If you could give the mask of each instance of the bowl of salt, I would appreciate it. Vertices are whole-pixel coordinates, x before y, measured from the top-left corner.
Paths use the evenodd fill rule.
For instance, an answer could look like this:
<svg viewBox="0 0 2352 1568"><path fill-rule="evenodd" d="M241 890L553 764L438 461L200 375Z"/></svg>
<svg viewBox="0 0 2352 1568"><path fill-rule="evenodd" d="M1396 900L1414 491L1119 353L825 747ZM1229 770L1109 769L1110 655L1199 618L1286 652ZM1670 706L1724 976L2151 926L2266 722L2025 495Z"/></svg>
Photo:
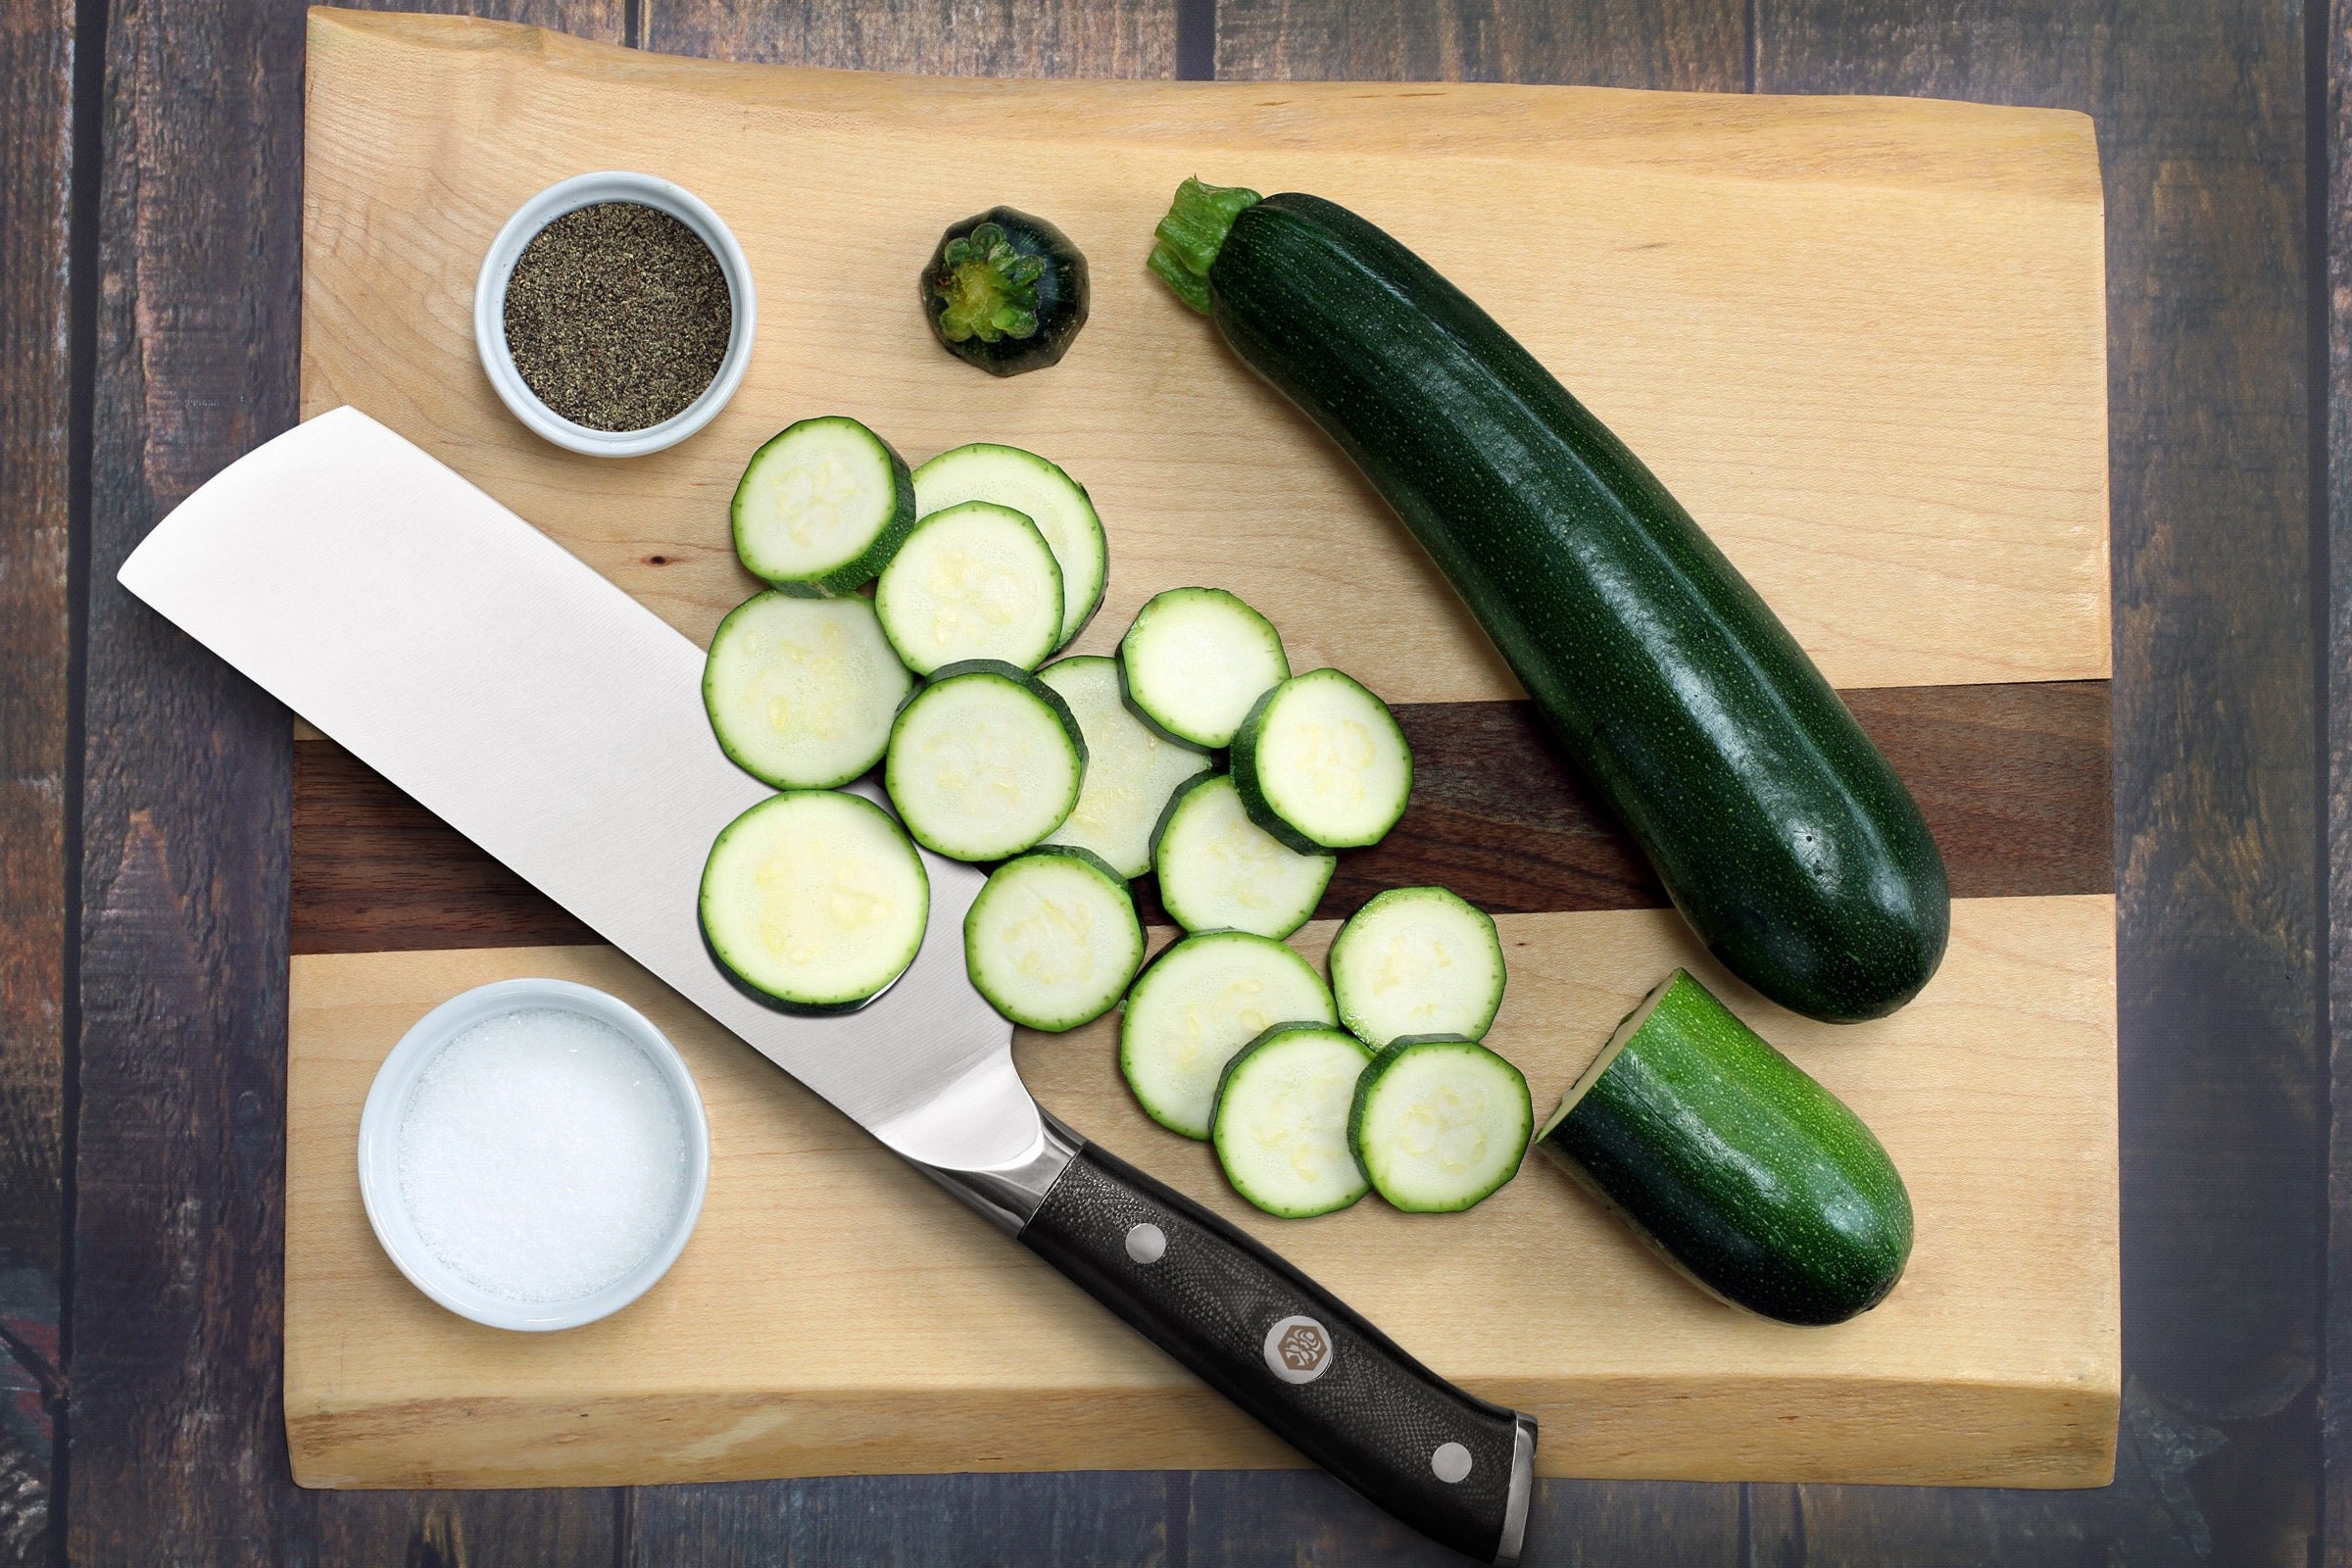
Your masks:
<svg viewBox="0 0 2352 1568"><path fill-rule="evenodd" d="M478 987L441 1004L409 1030L379 1068L362 1114L358 1152L362 1196L371 1227L397 1268L433 1301L471 1320L507 1330L549 1331L591 1323L631 1303L660 1280L683 1249L700 1213L710 1169L708 1130L700 1096L676 1048L635 1008L594 988L555 979L514 979Z"/></svg>

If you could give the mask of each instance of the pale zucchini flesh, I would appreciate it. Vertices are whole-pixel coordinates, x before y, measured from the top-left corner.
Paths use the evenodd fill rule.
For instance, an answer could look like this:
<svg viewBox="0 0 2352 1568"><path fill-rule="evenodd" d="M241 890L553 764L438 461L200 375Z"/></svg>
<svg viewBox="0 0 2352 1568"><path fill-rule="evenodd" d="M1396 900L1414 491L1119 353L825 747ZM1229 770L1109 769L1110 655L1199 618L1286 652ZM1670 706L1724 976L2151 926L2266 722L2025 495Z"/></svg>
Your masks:
<svg viewBox="0 0 2352 1568"><path fill-rule="evenodd" d="M878 435L852 417L828 416L797 421L764 444L748 464L731 502L731 527L737 554L746 568L782 592L806 595L840 595L854 592L883 569L913 526L916 518L912 478L904 462Z"/></svg>
<svg viewBox="0 0 2352 1568"><path fill-rule="evenodd" d="M997 867L967 912L964 931L967 971L976 989L998 1011L1016 1024L1051 1032L1066 1031L1092 1021L1117 1004L1144 959L1146 936L1125 880L1085 850L1063 849L1031 853Z"/></svg>
<svg viewBox="0 0 2352 1568"><path fill-rule="evenodd" d="M1456 1036L1429 1036L1399 1040L1381 1052L1364 1070L1352 1102L1349 1145L1373 1189L1395 1207L1411 1212L1454 1212L1472 1207L1509 1181L1521 1164L1534 1126L1527 1081L1515 1066L1487 1047Z"/></svg>
<svg viewBox="0 0 2352 1568"><path fill-rule="evenodd" d="M1152 834L1177 787L1210 769L1207 755L1169 739L1135 717L1123 703L1116 661L1104 657L1083 656L1061 659L1037 671L1038 678L1061 695L1076 719L1087 744L1089 763L1078 803L1047 842L1084 848L1102 858L1120 875L1131 878L1150 872Z"/></svg>
<svg viewBox="0 0 2352 1568"><path fill-rule="evenodd" d="M1276 1026L1238 1054L1225 1069L1215 1105L1210 1139L1225 1176L1240 1196L1268 1213L1291 1218L1310 1217L1350 1206L1369 1189L1348 1146L1348 1127L1355 1087L1372 1054L1355 1037L1333 1026Z"/></svg>
<svg viewBox="0 0 2352 1568"><path fill-rule="evenodd" d="M1337 669L1321 668L1287 679L1259 699L1233 741L1232 771L1254 822L1300 852L1369 846L1384 837L1405 811L1412 780L1411 751L1390 709L1374 693Z"/></svg>
<svg viewBox="0 0 2352 1568"><path fill-rule="evenodd" d="M1337 866L1330 854L1301 855L1272 838L1250 819L1229 775L1212 774L1181 790L1169 804L1155 838L1153 859L1162 906L1177 923L1189 931L1234 929L1273 938L1287 937L1310 918Z"/></svg>
<svg viewBox="0 0 2352 1568"><path fill-rule="evenodd" d="M1056 647L1066 645L1084 626L1100 605L1107 579L1107 547L1104 529L1086 490L1054 463L1024 450L991 443L974 443L940 454L913 471L917 511L922 516L965 501L984 501L1007 507L1029 517L1048 543L1062 572L1063 607Z"/></svg>
<svg viewBox="0 0 2352 1568"><path fill-rule="evenodd" d="M1331 981L1342 1023L1377 1050L1403 1036L1441 1034L1480 1040L1492 1025L1504 992L1506 975L1503 951L1493 918L1443 887L1417 887L1383 891L1357 910L1335 937L1328 956Z"/></svg>
<svg viewBox="0 0 2352 1568"><path fill-rule="evenodd" d="M1128 702L1141 715L1179 741L1210 749L1228 747L1258 698L1291 674L1279 634L1265 617L1233 594L1220 589L1190 587L1161 591L1143 607L1121 641L1119 655Z"/></svg>
<svg viewBox="0 0 2352 1568"><path fill-rule="evenodd" d="M749 808L717 835L702 877L698 911L707 946L723 969L747 995L792 1011L841 1011L859 1005L887 988L911 962L922 942L929 906L928 878L916 850L889 813L860 797L829 791L795 791L774 796Z"/></svg>
<svg viewBox="0 0 2352 1568"><path fill-rule="evenodd" d="M1035 667L1058 645L1063 579L1051 548L1029 517L1008 508L974 500L923 516L876 582L875 604L885 632L904 662L918 674L928 675L951 664L977 660L996 660L1026 669Z"/></svg>
<svg viewBox="0 0 2352 1568"><path fill-rule="evenodd" d="M771 591L754 596L728 614L712 636L702 688L706 706L721 750L753 775L779 789L834 787L858 778L881 760L897 710L912 687L912 678L890 646L870 603L861 597L804 598Z"/></svg>
<svg viewBox="0 0 2352 1568"><path fill-rule="evenodd" d="M1008 858L1036 845L1059 826L1077 800L1087 763L1083 740L1062 699L1026 672L1002 662L976 662L943 668L905 705L894 725L885 757L885 787L908 832L925 847L954 858L981 862Z"/></svg>
<svg viewBox="0 0 2352 1568"><path fill-rule="evenodd" d="M1289 1021L1332 1025L1337 1019L1330 992L1305 958L1279 941L1235 930L1189 936L1165 949L1136 982L1126 1001L1120 1031L1120 1069L1142 1108L1158 1123L1188 1138L1207 1139L1220 1076L1233 1055L1271 1026Z"/></svg>

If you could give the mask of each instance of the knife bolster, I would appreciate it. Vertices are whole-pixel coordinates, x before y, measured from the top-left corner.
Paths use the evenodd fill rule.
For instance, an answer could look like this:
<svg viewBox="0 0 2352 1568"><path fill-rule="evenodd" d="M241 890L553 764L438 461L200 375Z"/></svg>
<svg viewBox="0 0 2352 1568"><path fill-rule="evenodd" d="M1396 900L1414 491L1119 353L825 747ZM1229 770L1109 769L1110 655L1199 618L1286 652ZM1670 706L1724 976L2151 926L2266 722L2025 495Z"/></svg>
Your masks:
<svg viewBox="0 0 2352 1568"><path fill-rule="evenodd" d="M1042 1140L1033 1152L1011 1164L976 1169L956 1169L915 1162L918 1168L1009 1236L1018 1237L1086 1142L1041 1106Z"/></svg>

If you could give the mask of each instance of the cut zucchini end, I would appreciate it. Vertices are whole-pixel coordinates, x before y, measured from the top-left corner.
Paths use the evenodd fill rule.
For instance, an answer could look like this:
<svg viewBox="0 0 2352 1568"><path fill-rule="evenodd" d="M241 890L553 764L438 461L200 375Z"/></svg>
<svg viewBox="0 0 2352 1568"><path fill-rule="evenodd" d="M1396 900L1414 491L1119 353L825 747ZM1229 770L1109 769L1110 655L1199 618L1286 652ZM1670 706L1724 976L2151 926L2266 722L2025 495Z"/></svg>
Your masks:
<svg viewBox="0 0 2352 1568"><path fill-rule="evenodd" d="M1146 936L1127 882L1093 853L1072 847L1036 850L996 868L966 915L964 933L967 970L976 989L999 1012L1016 1024L1050 1033L1067 1032L1093 1020L1116 1006L1144 961Z"/></svg>
<svg viewBox="0 0 2352 1568"><path fill-rule="evenodd" d="M1384 890L1356 910L1334 937L1327 960L1342 1022L1377 1050L1403 1036L1451 1033L1474 1041L1484 1038L1496 1016L1507 983L1507 969L1498 932L1492 917L1445 887L1429 886Z"/></svg>
<svg viewBox="0 0 2352 1568"><path fill-rule="evenodd" d="M1620 1022L1610 1038L1563 1097L1535 1136L1540 1145L1564 1121L1613 1064L1678 982L1691 980L1685 969L1678 967L1651 989Z"/></svg>
<svg viewBox="0 0 2352 1568"><path fill-rule="evenodd" d="M764 443L748 463L730 503L730 527L737 555L746 569L780 591L801 596L836 596L854 593L886 566L916 523L911 471L893 448L864 424L844 415L798 420Z"/></svg>
<svg viewBox="0 0 2352 1568"><path fill-rule="evenodd" d="M1355 1087L1372 1054L1353 1035L1329 1024L1291 1022L1270 1027L1237 1053L1223 1069L1211 1117L1210 1141L1228 1180L1240 1196L1265 1212L1287 1218L1308 1218L1349 1207L1371 1188L1348 1147L1347 1128Z"/></svg>
<svg viewBox="0 0 2352 1568"><path fill-rule="evenodd" d="M1120 1026L1120 1069L1140 1106L1159 1124L1189 1139L1207 1140L1218 1087L1232 1055L1276 1025L1330 1026L1337 1020L1328 990L1307 960L1280 941L1236 930L1188 935L1162 951L1130 989Z"/></svg>
<svg viewBox="0 0 2352 1568"><path fill-rule="evenodd" d="M1533 1131L1532 1102L1524 1074L1489 1047L1456 1034L1400 1037L1383 1050L1365 1066L1351 1102L1348 1145L1367 1180L1391 1205L1406 1212L1457 1212L1475 1206L1517 1175Z"/></svg>

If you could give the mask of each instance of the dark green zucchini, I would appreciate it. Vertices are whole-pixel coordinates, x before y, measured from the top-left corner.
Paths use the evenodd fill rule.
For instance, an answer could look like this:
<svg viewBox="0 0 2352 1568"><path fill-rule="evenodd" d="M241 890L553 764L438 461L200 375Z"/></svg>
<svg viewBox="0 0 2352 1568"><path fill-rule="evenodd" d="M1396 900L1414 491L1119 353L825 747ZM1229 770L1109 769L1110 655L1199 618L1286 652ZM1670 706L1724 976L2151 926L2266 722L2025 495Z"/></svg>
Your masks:
<svg viewBox="0 0 2352 1568"><path fill-rule="evenodd" d="M920 278L920 294L933 334L947 351L991 374L1007 376L1054 366L1061 359L1087 320L1091 303L1086 258L1056 224L1002 205L952 225L944 233Z"/></svg>
<svg viewBox="0 0 2352 1568"><path fill-rule="evenodd" d="M1842 1322L1882 1302L1897 1282L1913 1245L1913 1212L1901 1178L1877 1139L1852 1111L1721 1004L1702 985L1679 968L1633 1011L1538 1135L1539 1146L1704 1288L1737 1305L1782 1321L1814 1326Z"/></svg>
<svg viewBox="0 0 2352 1568"><path fill-rule="evenodd" d="M1188 180L1162 229L1151 267L1214 321L1240 357L1325 427L1388 499L1481 620L1563 744L1605 795L1700 938L1731 969L1773 1000L1813 1017L1846 1022L1886 1014L1913 997L1935 972L1948 940L1949 901L1943 862L1911 796L1788 630L1647 468L1486 313L1395 239L1354 214L1314 196L1209 189Z"/></svg>

